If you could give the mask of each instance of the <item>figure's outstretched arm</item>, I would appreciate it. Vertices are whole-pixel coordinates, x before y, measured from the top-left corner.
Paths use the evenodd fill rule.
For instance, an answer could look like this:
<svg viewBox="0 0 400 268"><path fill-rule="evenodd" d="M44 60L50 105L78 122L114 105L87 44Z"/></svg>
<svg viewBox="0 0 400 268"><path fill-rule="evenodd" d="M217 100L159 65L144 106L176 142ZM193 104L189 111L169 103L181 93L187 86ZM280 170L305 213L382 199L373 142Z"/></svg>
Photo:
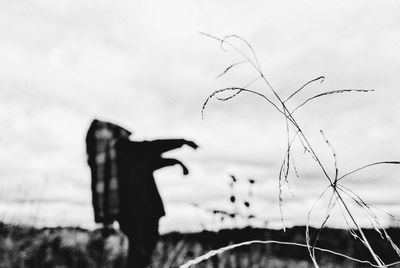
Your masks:
<svg viewBox="0 0 400 268"><path fill-rule="evenodd" d="M161 154L167 151L179 148L183 146L183 145L187 145L194 149L198 149L198 145L192 141L190 141L183 139L166 139L162 140L154 140L149 142L152 150L153 151L158 154Z"/></svg>
<svg viewBox="0 0 400 268"><path fill-rule="evenodd" d="M180 161L176 159L168 158L160 158L155 164L155 169L159 169L164 167L176 165L180 165L182 168L184 176L185 174L186 176L189 172L189 171L185 165Z"/></svg>

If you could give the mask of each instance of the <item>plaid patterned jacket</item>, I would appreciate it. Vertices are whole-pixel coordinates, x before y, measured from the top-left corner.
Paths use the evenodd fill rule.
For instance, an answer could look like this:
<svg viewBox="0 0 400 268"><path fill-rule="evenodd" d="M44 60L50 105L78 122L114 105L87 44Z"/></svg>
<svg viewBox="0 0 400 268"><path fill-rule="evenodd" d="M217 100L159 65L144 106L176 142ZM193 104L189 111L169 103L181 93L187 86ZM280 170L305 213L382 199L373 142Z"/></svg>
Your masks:
<svg viewBox="0 0 400 268"><path fill-rule="evenodd" d="M86 145L89 167L90 165L92 184L91 182L93 209L94 209L95 222L100 223L109 224L116 220L119 210L119 201L117 169L115 143L119 138L127 138L132 134L129 131L117 125L95 119L91 124L87 133L86 140Z"/></svg>

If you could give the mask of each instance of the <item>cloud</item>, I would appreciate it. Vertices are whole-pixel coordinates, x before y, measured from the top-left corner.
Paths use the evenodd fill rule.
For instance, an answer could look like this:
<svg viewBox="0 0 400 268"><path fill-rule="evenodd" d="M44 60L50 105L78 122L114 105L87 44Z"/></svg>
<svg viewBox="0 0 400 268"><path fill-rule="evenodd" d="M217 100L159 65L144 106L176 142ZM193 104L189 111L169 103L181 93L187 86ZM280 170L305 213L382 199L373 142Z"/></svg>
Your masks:
<svg viewBox="0 0 400 268"><path fill-rule="evenodd" d="M267 79L279 93L285 97L311 78L327 75L325 82L310 85L287 104L294 107L303 100L325 90L348 88L375 89L373 93L330 96L312 102L294 114L331 173L333 165L332 153L318 133L322 129L336 150L340 169L343 173L373 161L397 159L400 151L397 139L400 120L397 114L399 54L397 50L400 40L397 34L398 2L390 0L383 5L370 1L356 1L344 4L324 1L293 1L282 3L264 2L216 1L136 1L131 3L117 4L106 1L65 1L54 3L50 1L35 1L30 3L4 2L0 4L0 33L3 38L0 44L0 102L0 135L1 187L15 188L26 182L37 183L47 177L51 195L43 197L51 202L57 194L61 200L87 200L86 206L70 217L90 219L90 180L84 148L84 136L91 119L98 117L118 123L134 131L133 138L137 140L171 137L183 137L194 140L202 147L196 152L184 150L172 154L187 161L192 170L191 177L184 179L175 168L157 173L158 182L171 218L165 221L166 229L181 225L179 221L194 218L187 203L192 201L214 205L227 199L226 178L233 173L241 178L253 177L260 181L257 196L260 203L259 212L276 204L278 171L285 151L285 124L281 115L259 97L243 94L228 102L210 101L203 121L200 112L204 100L214 90L230 86L244 85L257 74L246 65L237 66L219 80L214 78L228 66L239 59L233 50L221 51L218 42L200 35L197 31L218 35L239 34L249 40L255 49ZM321 177L311 158L304 156L300 145L295 145L295 161L302 179L292 183L297 202L308 205L311 188ZM365 191L373 202L398 203L388 186L396 183L397 169L381 168L364 179ZM70 212L76 209L56 201L44 216L56 222L57 208ZM292 201L287 208L293 222L303 222ZM264 83L260 81L251 87L274 98ZM64 194L56 189L65 183L70 191ZM380 178L384 178L387 184L375 191ZM273 219L279 218L277 211L267 216Z"/></svg>

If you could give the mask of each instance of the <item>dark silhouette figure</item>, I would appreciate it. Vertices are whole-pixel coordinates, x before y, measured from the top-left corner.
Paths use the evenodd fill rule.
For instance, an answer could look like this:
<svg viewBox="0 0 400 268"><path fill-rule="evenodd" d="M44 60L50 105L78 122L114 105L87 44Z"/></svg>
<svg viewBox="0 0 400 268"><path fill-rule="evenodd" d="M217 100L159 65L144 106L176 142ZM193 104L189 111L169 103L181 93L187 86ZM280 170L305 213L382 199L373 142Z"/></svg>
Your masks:
<svg viewBox="0 0 400 268"><path fill-rule="evenodd" d="M88 163L90 167L92 178L91 182L92 196L92 200L94 211L95 223L101 223L106 227L111 224L116 220L119 213L119 199L118 187L119 181L117 171L117 166L115 144L118 139L123 138L127 138L132 134L129 131L119 126L106 122L94 119L91 124L87 133L86 140L86 146L88 158Z"/></svg>
<svg viewBox="0 0 400 268"><path fill-rule="evenodd" d="M118 126L105 122L94 120L88 132L87 138L88 160L92 173L92 182L93 200L96 222L101 222L106 225L111 223L116 219L119 223L121 231L129 238L129 248L127 266L131 268L144 267L148 265L159 237L158 226L160 218L165 215L164 207L153 176L154 171L161 168L174 165L180 165L185 176L189 172L186 166L177 159L163 158L161 153L188 145L194 149L198 147L194 142L181 139L172 139L136 142L129 140L130 132ZM116 176L118 187L113 184Z"/></svg>

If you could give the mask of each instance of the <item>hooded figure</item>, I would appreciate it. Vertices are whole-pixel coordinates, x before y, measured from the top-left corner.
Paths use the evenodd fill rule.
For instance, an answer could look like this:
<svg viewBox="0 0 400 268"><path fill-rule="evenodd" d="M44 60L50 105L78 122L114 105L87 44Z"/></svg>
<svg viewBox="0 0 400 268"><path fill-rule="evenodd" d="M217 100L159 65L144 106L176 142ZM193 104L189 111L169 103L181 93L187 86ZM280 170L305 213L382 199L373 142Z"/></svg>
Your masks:
<svg viewBox="0 0 400 268"><path fill-rule="evenodd" d="M86 140L86 146L88 158L88 163L91 169L92 179L91 187L92 191L92 201L94 210L95 222L98 223L102 223L106 226L113 223L116 220L119 213L119 201L117 168L115 144L118 139L123 138L127 138L132 134L127 130L111 123L100 121L95 119L91 124L87 133Z"/></svg>
<svg viewBox="0 0 400 268"><path fill-rule="evenodd" d="M161 153L187 145L196 150L197 146L194 142L181 139L172 139L136 142L129 140L130 132L125 129L111 123L94 120L90 126L86 140L87 144L88 161L92 174L92 184L93 204L96 222L101 222L106 225L111 223L116 219L119 223L121 231L128 237L129 243L128 261L127 266L131 268L148 266L151 256L159 238L158 225L159 219L165 215L164 207L153 176L154 171L163 167L175 165L181 165L184 175L188 175L188 169L179 160L161 157Z"/></svg>

